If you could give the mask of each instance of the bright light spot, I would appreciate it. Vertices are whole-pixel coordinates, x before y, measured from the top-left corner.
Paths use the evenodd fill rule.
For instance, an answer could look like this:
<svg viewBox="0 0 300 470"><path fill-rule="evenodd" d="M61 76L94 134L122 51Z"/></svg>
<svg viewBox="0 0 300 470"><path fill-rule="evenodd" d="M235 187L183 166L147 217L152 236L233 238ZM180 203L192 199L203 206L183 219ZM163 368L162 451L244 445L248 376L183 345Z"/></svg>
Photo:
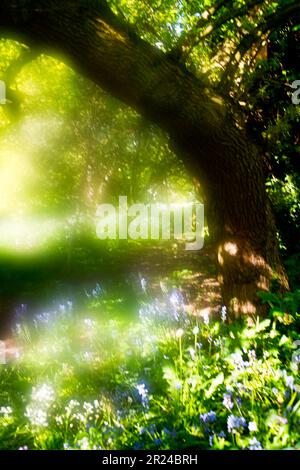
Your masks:
<svg viewBox="0 0 300 470"><path fill-rule="evenodd" d="M226 242L224 245L224 251L225 251L231 255L231 256L235 256L237 254L238 250L238 248L236 244L231 242Z"/></svg>
<svg viewBox="0 0 300 470"><path fill-rule="evenodd" d="M19 251L29 251L41 248L50 241L51 241L61 228L61 222L49 219L49 220L42 221L38 219L34 220L27 220L19 218L4 219L0 223L0 248L9 249L13 249Z"/></svg>
<svg viewBox="0 0 300 470"><path fill-rule="evenodd" d="M21 155L12 151L7 150L7 151L2 150L0 153L0 214L10 214L12 210L15 210L17 203L19 203L19 208L23 207L25 203L24 196L34 175L34 171L26 155Z"/></svg>
<svg viewBox="0 0 300 470"><path fill-rule="evenodd" d="M63 120L59 118L53 114L49 115L51 116L45 117L40 115L36 117L29 116L24 119L20 128L19 137L21 141L26 142L30 145L35 154L38 147L48 146L51 135L57 135L62 128L63 124Z"/></svg>

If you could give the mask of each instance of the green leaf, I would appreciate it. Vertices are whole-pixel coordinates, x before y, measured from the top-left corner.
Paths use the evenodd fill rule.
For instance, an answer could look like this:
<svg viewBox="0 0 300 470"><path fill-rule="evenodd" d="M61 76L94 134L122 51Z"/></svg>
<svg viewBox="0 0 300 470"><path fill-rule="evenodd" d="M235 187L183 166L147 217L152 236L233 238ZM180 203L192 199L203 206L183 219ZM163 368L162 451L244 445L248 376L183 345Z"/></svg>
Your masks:
<svg viewBox="0 0 300 470"><path fill-rule="evenodd" d="M224 375L225 374L221 373L215 378L214 378L212 382L210 387L205 394L206 398L210 398L217 388L218 386L224 382Z"/></svg>

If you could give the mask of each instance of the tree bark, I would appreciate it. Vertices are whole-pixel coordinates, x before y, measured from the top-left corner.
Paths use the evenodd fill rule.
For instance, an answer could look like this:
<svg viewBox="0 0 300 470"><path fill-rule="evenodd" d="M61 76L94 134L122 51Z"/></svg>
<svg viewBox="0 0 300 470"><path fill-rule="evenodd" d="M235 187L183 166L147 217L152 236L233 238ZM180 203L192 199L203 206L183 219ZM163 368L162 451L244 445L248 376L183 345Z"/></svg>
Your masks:
<svg viewBox="0 0 300 470"><path fill-rule="evenodd" d="M137 110L166 131L175 145L181 158L194 177L198 178L205 192L209 214L209 227L216 244L224 304L228 306L232 315L255 314L257 305L256 291L260 289L268 290L274 274L284 290L289 286L279 256L275 226L265 187L263 160L258 149L243 129L225 99L218 96L201 81L164 53L139 38L131 28L119 20L102 0L59 0L1 0L0 11L0 30L11 32L23 40L37 45L50 53L60 52L72 60L74 67L112 94Z"/></svg>

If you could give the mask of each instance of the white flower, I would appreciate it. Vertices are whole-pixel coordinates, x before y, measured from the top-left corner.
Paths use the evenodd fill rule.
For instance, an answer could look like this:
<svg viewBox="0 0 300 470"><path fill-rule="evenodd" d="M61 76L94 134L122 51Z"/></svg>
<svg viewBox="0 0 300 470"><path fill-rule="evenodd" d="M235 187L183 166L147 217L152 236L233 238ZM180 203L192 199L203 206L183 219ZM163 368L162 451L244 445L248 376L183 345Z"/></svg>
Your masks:
<svg viewBox="0 0 300 470"><path fill-rule="evenodd" d="M208 325L210 320L209 315L208 311L207 313L206 311L203 315L203 320L205 325Z"/></svg>
<svg viewBox="0 0 300 470"><path fill-rule="evenodd" d="M74 414L74 418L80 422L84 423L86 420L85 416L81 413L76 413L78 414Z"/></svg>
<svg viewBox="0 0 300 470"><path fill-rule="evenodd" d="M3 415L3 417L8 418L12 413L12 408L7 406L8 407L1 407L0 410L0 415Z"/></svg>
<svg viewBox="0 0 300 470"><path fill-rule="evenodd" d="M56 415L55 420L58 425L62 425L63 424L63 420L62 416L57 416Z"/></svg>
<svg viewBox="0 0 300 470"><path fill-rule="evenodd" d="M142 290L146 293L147 289L147 282L145 278L141 278L140 283L141 281L141 286Z"/></svg>
<svg viewBox="0 0 300 470"><path fill-rule="evenodd" d="M93 412L93 407L90 403L86 402L84 402L83 407L87 414L92 414Z"/></svg>
<svg viewBox="0 0 300 470"><path fill-rule="evenodd" d="M32 391L32 395L31 396L33 401L36 402L42 403L44 407L49 405L53 402L55 398L55 394L53 388L46 384L44 384L39 387L34 387Z"/></svg>
<svg viewBox="0 0 300 470"><path fill-rule="evenodd" d="M252 421L248 423L248 425L249 431L254 432L256 432L258 430L257 425L255 421Z"/></svg>
<svg viewBox="0 0 300 470"><path fill-rule="evenodd" d="M79 402L75 400L71 400L67 406L66 405L65 410L68 416L70 416L75 408L77 408L81 405L80 404Z"/></svg>
<svg viewBox="0 0 300 470"><path fill-rule="evenodd" d="M85 319L84 320L84 324L89 328L94 328L92 327L96 324L95 323L92 319L87 318Z"/></svg>
<svg viewBox="0 0 300 470"><path fill-rule="evenodd" d="M184 332L184 330L182 329L178 329L176 332L176 338L181 338L183 336Z"/></svg>
<svg viewBox="0 0 300 470"><path fill-rule="evenodd" d="M34 406L27 406L25 414L25 417L27 417L32 425L34 426L41 427L47 427L48 424L47 419L47 413L43 409L37 408Z"/></svg>
<svg viewBox="0 0 300 470"><path fill-rule="evenodd" d="M77 441L77 447L78 445L81 450L89 450L90 446L89 447L89 442L87 437L85 437L81 439L82 440Z"/></svg>
<svg viewBox="0 0 300 470"><path fill-rule="evenodd" d="M146 388L145 384L141 383L143 384L138 384L136 387L137 390L140 396L147 396L148 392L147 388Z"/></svg>
<svg viewBox="0 0 300 470"><path fill-rule="evenodd" d="M190 356L191 354L191 359L194 360L196 359L196 352L194 348L190 347L189 350Z"/></svg>
<svg viewBox="0 0 300 470"><path fill-rule="evenodd" d="M226 306L222 306L221 311L221 319L224 323L226 321L227 317L227 308Z"/></svg>
<svg viewBox="0 0 300 470"><path fill-rule="evenodd" d="M83 356L85 361L89 362L93 360L93 353L88 351L86 352L84 352Z"/></svg>
<svg viewBox="0 0 300 470"><path fill-rule="evenodd" d="M198 326L197 326L195 327L194 327L193 331L192 331L195 336L199 334L199 330L200 331Z"/></svg>

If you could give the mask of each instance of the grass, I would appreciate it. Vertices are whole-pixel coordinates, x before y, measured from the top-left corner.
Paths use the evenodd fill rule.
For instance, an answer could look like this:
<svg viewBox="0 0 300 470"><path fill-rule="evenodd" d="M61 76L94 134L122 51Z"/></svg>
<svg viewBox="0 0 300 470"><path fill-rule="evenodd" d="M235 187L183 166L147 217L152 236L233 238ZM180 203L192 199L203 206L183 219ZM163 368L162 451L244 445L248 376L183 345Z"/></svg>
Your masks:
<svg viewBox="0 0 300 470"><path fill-rule="evenodd" d="M19 351L18 357L0 368L0 449L192 449L300 449L300 383L298 373L300 353L299 317L295 309L288 316L275 296L264 300L276 304L267 319L258 319L253 327L246 327L243 322L228 324L225 307L216 318L200 318L190 313L179 289L171 289L154 298L141 293L138 319L131 315L126 318L118 316L118 311L122 306L122 299L107 297L100 287L96 286L88 295L87 307L76 309L70 301L60 305L51 311L38 314L30 320L21 321L16 327L15 342Z"/></svg>

